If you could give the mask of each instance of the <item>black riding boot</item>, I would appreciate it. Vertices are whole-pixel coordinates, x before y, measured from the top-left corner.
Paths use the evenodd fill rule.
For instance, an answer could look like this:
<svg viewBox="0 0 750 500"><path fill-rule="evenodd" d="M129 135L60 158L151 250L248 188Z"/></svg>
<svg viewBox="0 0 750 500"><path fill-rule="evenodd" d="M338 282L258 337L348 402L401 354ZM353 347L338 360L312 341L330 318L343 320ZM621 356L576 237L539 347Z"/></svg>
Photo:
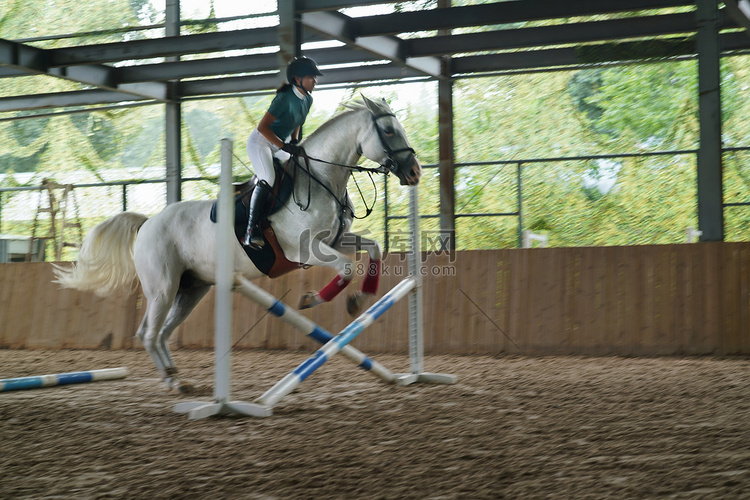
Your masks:
<svg viewBox="0 0 750 500"><path fill-rule="evenodd" d="M266 182L261 180L256 186L250 198L248 209L248 223L245 237L243 241L244 245L253 249L258 250L264 246L264 241L259 223L260 219L265 215L268 196L271 192L271 188Z"/></svg>

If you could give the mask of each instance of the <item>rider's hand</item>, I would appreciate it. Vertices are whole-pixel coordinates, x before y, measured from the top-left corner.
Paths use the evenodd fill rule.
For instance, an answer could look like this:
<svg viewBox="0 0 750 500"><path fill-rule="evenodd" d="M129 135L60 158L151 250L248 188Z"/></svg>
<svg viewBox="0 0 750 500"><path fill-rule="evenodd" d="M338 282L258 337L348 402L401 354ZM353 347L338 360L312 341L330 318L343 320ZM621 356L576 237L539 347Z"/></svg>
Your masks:
<svg viewBox="0 0 750 500"><path fill-rule="evenodd" d="M283 147L282 146L282 150L292 155L293 156L297 156L301 154L302 148L296 144L289 143L285 143Z"/></svg>

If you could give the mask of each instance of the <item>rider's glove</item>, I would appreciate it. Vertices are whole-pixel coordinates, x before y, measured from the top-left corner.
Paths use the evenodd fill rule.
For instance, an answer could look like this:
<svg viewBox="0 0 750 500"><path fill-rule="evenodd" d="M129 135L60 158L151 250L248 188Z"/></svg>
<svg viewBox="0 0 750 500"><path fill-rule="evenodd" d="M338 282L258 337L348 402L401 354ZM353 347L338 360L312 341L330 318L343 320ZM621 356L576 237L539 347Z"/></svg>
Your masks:
<svg viewBox="0 0 750 500"><path fill-rule="evenodd" d="M292 155L293 156L297 156L301 154L302 148L299 146L295 144L290 143L286 143L282 148L282 150Z"/></svg>

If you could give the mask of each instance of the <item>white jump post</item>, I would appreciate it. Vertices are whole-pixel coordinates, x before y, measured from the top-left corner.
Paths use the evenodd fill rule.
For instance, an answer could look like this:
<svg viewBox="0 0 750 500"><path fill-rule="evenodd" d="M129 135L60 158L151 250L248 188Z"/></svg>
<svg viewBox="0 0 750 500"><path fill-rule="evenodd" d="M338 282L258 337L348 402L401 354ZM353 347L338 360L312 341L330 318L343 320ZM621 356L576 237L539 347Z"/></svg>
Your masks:
<svg viewBox="0 0 750 500"><path fill-rule="evenodd" d="M422 285L422 276L420 262L421 255L418 194L417 187L410 187L410 251L408 264L410 277L415 281L415 286L409 296L409 352L411 373L403 374L397 374L395 382L399 385L408 385L419 382L425 382L445 384L454 384L457 380L457 376L446 374L423 372L424 344L424 331Z"/></svg>
<svg viewBox="0 0 750 500"><path fill-rule="evenodd" d="M220 190L218 201L217 254L215 297L215 340L214 344L215 364L214 399L213 403L199 402L189 402L177 404L173 410L178 413L187 413L191 420L205 418L209 416L235 414L251 416L270 416L272 412L269 408L256 404L230 400L231 376L232 323L234 273L234 248L236 244L233 240L234 208L234 195L232 183L232 141L228 139L221 139L221 157Z"/></svg>

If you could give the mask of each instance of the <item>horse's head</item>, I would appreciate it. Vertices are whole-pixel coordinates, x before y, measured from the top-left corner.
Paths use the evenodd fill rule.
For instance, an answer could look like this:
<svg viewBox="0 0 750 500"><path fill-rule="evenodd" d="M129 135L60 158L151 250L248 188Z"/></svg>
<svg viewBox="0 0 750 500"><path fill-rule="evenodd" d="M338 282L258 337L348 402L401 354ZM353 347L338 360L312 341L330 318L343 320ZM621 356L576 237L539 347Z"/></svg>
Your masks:
<svg viewBox="0 0 750 500"><path fill-rule="evenodd" d="M362 152L365 157L382 165L399 178L401 185L409 185L413 186L418 184L421 176L421 167L416 157L414 149L410 147L403 128L384 99L374 101L362 96L365 104L372 117L372 125L376 133L370 133L361 145Z"/></svg>

